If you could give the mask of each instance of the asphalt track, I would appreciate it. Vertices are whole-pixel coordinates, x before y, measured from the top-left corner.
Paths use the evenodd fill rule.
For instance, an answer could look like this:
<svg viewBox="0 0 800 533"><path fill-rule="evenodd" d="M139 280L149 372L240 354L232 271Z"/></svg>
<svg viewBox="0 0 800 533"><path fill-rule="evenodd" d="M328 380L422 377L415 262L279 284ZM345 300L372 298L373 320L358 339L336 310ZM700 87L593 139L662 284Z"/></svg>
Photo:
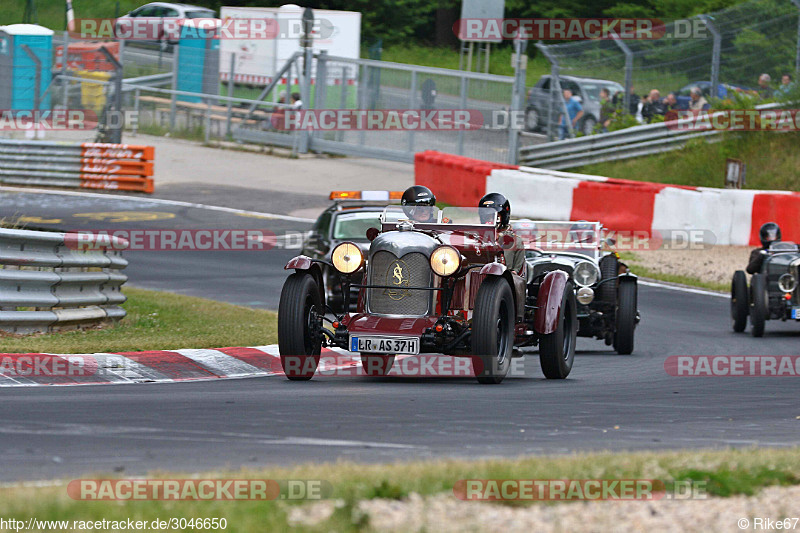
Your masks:
<svg viewBox="0 0 800 533"><path fill-rule="evenodd" d="M525 377L512 378L497 387L481 386L471 378L383 378L324 376L302 384L275 377L190 383L0 389L0 480L37 479L105 472L143 473L156 468L185 471L344 459L367 462L449 457L499 457L592 450L699 448L758 445L787 446L800 444L800 425L796 382L790 378L672 378L664 371L664 360L671 355L797 355L800 325L768 322L766 338L757 339L730 331L726 298L642 285L639 300L642 315L634 356L618 356L599 341L579 339L577 360L567 381L543 380L534 351L525 359ZM281 249L268 252L137 252L128 254L130 283L274 309L283 277L282 264L295 251ZM74 214L123 211L170 212L175 218L150 221L128 221L117 225L157 227L264 227L296 231L309 228L307 223L276 219L256 219L224 212L119 199L0 193L0 216L23 215L48 220L61 219L63 227L76 227ZM109 220L85 218L84 227L108 226Z"/></svg>

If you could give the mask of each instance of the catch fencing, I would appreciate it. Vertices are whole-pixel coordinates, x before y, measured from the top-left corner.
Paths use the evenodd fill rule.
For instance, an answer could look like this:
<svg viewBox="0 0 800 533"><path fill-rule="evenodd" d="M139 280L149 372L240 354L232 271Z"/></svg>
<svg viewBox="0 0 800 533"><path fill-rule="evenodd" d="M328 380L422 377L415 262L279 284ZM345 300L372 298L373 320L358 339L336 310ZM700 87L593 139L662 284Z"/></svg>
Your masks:
<svg viewBox="0 0 800 533"><path fill-rule="evenodd" d="M20 334L89 327L119 320L127 314L120 306L126 299L120 289L128 277L121 272L128 264L119 251L128 245L123 239L111 238L108 249L83 251L77 249L75 234L0 228L0 330Z"/></svg>
<svg viewBox="0 0 800 533"><path fill-rule="evenodd" d="M154 193L153 169L154 147L119 144L59 142L55 141L35 141L0 139L0 182L8 184L118 190Z"/></svg>

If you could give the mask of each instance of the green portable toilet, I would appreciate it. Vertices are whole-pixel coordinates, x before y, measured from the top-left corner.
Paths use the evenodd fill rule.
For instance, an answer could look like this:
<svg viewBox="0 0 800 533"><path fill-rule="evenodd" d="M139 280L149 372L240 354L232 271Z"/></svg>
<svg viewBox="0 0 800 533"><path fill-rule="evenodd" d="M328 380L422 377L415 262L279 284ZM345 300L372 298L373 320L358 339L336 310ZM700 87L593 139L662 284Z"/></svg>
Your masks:
<svg viewBox="0 0 800 533"><path fill-rule="evenodd" d="M53 49L53 31L42 26L29 24L0 25L0 79L8 81L0 84L0 109L21 110L31 110L35 108L36 88L36 63L22 46L27 45L41 63L41 72L39 78L39 98L43 97L52 77ZM46 95L39 104L39 109L50 109L50 96Z"/></svg>

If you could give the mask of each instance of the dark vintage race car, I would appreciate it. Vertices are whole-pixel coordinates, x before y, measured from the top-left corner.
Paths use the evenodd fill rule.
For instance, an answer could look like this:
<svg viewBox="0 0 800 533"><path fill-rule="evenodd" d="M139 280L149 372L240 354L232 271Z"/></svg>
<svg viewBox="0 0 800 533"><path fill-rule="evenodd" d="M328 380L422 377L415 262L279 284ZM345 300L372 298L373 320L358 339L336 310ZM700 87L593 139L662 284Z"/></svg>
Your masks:
<svg viewBox="0 0 800 533"><path fill-rule="evenodd" d="M598 222L564 222L519 220L513 222L512 226L526 248L526 254L528 283L533 284L541 276L554 269L561 269L568 273L575 286L577 299L578 336L595 338L603 340L620 354L632 354L634 347L634 333L639 320L637 278L620 259L616 252L603 250L613 244L604 235L603 226Z"/></svg>
<svg viewBox="0 0 800 533"><path fill-rule="evenodd" d="M343 310L343 299L342 286L344 278L336 269L329 266L332 250L343 241L355 243L365 255L370 243L366 236L366 230L371 227L380 228L380 216L384 208L391 203L398 203L403 192L387 191L334 191L329 194L333 204L321 213L304 242L301 253L315 260L324 260L319 263L322 271L326 305L337 313ZM353 311L357 302L358 290L354 285L351 289L350 304ZM360 278L355 280L360 283Z"/></svg>
<svg viewBox="0 0 800 533"><path fill-rule="evenodd" d="M761 252L764 256L760 272L753 274L748 290L747 278L744 271L736 271L733 276L731 291L731 312L734 332L742 332L746 328L748 315L750 319L752 336L761 337L764 333L766 320L800 320L800 292L797 281L800 277L800 251L797 244L785 241L773 242L768 249Z"/></svg>
<svg viewBox="0 0 800 533"><path fill-rule="evenodd" d="M538 345L541 368L547 378L566 379L573 364L578 323L574 283L568 271L555 267L526 284L527 264L519 274L507 267L497 228L480 220L495 219L496 211L483 208L439 208L426 206L388 206L381 216L381 230L368 230L371 243L367 255L355 243L343 242L332 251L330 263L302 255L292 259L284 268L296 270L284 283L278 311L278 331L281 359L287 378L297 380L311 379L316 370L323 344L361 353L363 367L380 376L390 370L396 354L435 353L471 357L477 380L482 383L500 383L508 372L512 357L523 353L513 348ZM364 283L354 283L359 290L356 313L340 313L331 320L325 316L323 266L334 268L345 277L346 286L363 272ZM323 326L326 321L331 323L330 329ZM351 292L344 290L345 300Z"/></svg>

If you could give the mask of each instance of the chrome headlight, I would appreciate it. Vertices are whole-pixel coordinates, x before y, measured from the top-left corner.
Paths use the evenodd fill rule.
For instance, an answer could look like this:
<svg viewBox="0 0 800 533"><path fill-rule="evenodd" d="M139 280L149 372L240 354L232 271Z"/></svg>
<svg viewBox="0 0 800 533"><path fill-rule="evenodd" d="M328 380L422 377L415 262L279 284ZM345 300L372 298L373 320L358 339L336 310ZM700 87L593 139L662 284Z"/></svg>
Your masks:
<svg viewBox="0 0 800 533"><path fill-rule="evenodd" d="M450 246L439 246L431 255L430 262L431 267L436 274L443 277L449 276L455 273L460 268L461 257L459 252L454 248Z"/></svg>
<svg viewBox="0 0 800 533"><path fill-rule="evenodd" d="M593 263L589 261L580 261L575 267L573 273L573 277L576 283L580 287L587 287L596 283L599 279L600 275L599 268Z"/></svg>
<svg viewBox="0 0 800 533"><path fill-rule="evenodd" d="M331 260L336 270L344 274L350 274L359 269L363 262L363 255L360 249L356 244L349 242L344 242L335 247L332 253Z"/></svg>
<svg viewBox="0 0 800 533"><path fill-rule="evenodd" d="M786 273L779 278L778 283L780 290L786 293L790 293L794 291L797 285L797 282L795 278L792 274Z"/></svg>

